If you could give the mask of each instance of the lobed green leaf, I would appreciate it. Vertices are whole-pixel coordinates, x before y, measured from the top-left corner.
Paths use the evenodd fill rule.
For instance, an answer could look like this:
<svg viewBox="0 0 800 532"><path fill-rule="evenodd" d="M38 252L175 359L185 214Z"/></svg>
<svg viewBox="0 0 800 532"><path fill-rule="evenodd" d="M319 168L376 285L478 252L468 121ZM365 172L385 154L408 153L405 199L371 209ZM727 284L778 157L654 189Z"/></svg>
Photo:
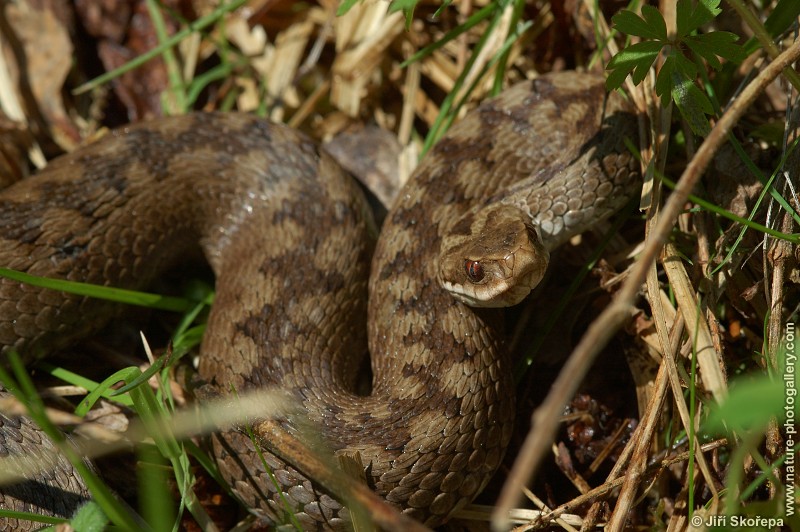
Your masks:
<svg viewBox="0 0 800 532"><path fill-rule="evenodd" d="M662 43L655 41L646 41L631 45L615 55L607 65L607 69L612 71L607 78L606 84L609 89L614 89L619 87L629 73L633 72L632 78L634 83L640 83L644 78L660 52L662 48Z"/></svg>
<svg viewBox="0 0 800 532"><path fill-rule="evenodd" d="M715 53L694 37L689 36L684 39L684 44L698 56L705 60L713 69L718 71L721 69L722 65Z"/></svg>
<svg viewBox="0 0 800 532"><path fill-rule="evenodd" d="M676 53L674 55L676 72L678 72L684 78L693 80L697 78L698 72L698 68L697 64L684 55Z"/></svg>
<svg viewBox="0 0 800 532"><path fill-rule="evenodd" d="M676 22L678 38L683 38L707 23L712 21L721 11L719 7L720 0L699 0L694 8L692 5L693 0L678 0L676 7Z"/></svg>
<svg viewBox="0 0 800 532"><path fill-rule="evenodd" d="M620 88L624 82L630 71L631 70L619 69L614 70L609 70L605 84L606 90L611 91L615 90Z"/></svg>
<svg viewBox="0 0 800 532"><path fill-rule="evenodd" d="M705 59L716 70L720 70L719 62L714 56L718 56L737 64L741 63L746 58L746 53L743 47L736 44L738 36L732 33L720 31L713 32L687 37L684 41L693 51Z"/></svg>
<svg viewBox="0 0 800 532"><path fill-rule="evenodd" d="M661 103L664 108L669 104L671 98L673 78L675 71L675 59L674 55L669 55L663 63L656 79L655 88L656 94L661 97Z"/></svg>
<svg viewBox="0 0 800 532"><path fill-rule="evenodd" d="M706 94L702 92L692 80L681 76L677 72L673 74L673 80L672 97L681 114L695 134L704 137L710 133L711 128L706 115L713 114L713 107Z"/></svg>
<svg viewBox="0 0 800 532"><path fill-rule="evenodd" d="M629 10L622 10L611 18L615 30L631 35L635 35L644 38L665 41L667 40L666 24L662 15L656 8L645 4L642 8L643 18Z"/></svg>

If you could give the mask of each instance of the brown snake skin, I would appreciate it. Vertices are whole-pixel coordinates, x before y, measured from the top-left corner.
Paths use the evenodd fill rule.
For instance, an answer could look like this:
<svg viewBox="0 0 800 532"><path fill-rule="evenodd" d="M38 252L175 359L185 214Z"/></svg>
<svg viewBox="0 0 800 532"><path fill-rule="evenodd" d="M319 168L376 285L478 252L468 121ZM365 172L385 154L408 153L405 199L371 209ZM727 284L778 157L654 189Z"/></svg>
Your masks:
<svg viewBox="0 0 800 532"><path fill-rule="evenodd" d="M446 235L464 236L481 216L479 207L502 201L534 216L524 226L549 249L623 206L637 189L639 177L622 138L637 138L635 116L617 93L607 97L601 77L564 72L521 83L487 102L458 122L424 159L387 216L369 268L372 246L361 192L328 156L302 135L285 127L238 114L202 114L164 119L119 130L97 142L52 162L46 170L0 194L0 265L40 275L132 288L144 287L167 266L199 243L217 277L216 296L202 348L199 372L210 395L278 385L292 395L332 450L359 450L372 489L427 525L439 525L481 491L500 463L511 435L514 412L514 386L496 310L468 308L437 282L440 245ZM220 467L241 500L259 514L281 522L290 507L304 528L339 528L347 525L347 512L294 465L266 452L280 491L263 470L248 437L234 430L214 437L214 450ZM4 351L16 346L30 361L98 328L110 311L106 303L31 287L3 279L0 283L0 338ZM368 344L374 380L370 396L359 396L350 391ZM0 446L16 437L8 431L16 421L0 416ZM292 433L291 419L281 425Z"/></svg>

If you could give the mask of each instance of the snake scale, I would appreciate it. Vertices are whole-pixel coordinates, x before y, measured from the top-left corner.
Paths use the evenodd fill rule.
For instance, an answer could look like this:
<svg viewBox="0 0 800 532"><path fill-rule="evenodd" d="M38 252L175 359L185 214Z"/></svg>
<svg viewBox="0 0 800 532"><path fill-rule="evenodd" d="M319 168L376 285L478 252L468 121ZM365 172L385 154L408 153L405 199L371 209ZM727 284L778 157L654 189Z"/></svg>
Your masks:
<svg viewBox="0 0 800 532"><path fill-rule="evenodd" d="M623 140L637 138L635 114L621 95L605 93L601 76L565 72L523 82L490 99L459 121L422 161L390 211L373 247L362 193L335 163L300 132L241 114L195 114L126 127L53 162L41 172L0 194L0 265L34 274L129 288L143 288L167 266L199 244L216 276L216 296L201 349L199 373L211 395L275 386L290 394L331 449L360 452L371 489L431 527L443 522L480 492L499 465L511 436L514 413L514 386L496 309L482 307L519 302L541 278L549 250L623 206L637 189L639 176ZM264 454L279 487L266 474L248 436L234 430L213 436L213 449L222 472L242 501L260 515L280 521L290 509L304 528L340 528L349 520L341 505L295 465L280 458L280 449ZM97 329L111 312L107 303L36 288L4 279L0 283L0 340L5 354L13 346L32 360ZM373 387L367 396L352 392L362 355L370 351ZM23 439L19 419L1 416L0 444ZM6 496L5 504L35 510L35 503ZM286 431L294 431L291 418L281 422Z"/></svg>

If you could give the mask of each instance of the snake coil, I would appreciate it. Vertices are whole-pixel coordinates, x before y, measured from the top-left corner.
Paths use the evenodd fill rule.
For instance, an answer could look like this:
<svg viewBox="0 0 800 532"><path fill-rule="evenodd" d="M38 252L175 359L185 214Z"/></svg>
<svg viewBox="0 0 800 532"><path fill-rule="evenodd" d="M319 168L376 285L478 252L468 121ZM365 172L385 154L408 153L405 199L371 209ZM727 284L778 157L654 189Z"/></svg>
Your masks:
<svg viewBox="0 0 800 532"><path fill-rule="evenodd" d="M442 523L481 491L500 463L512 433L514 390L502 332L495 328L497 311L465 305L495 306L519 301L539 281L550 249L620 208L637 189L638 175L623 138L636 139L635 115L620 95L605 93L602 77L563 72L526 81L489 100L456 124L425 158L389 212L373 254L362 195L342 170L304 136L283 126L239 114L198 114L164 119L121 129L52 163L43 172L0 193L0 265L33 274L128 288L145 287L162 269L199 244L216 275L216 296L201 349L200 373L212 395L278 386L293 397L333 451L358 451L366 465L369 485L388 501L430 526ZM254 511L276 521L291 510L304 528L340 528L349 519L340 504L314 482L313 474L281 459L261 432L276 485L267 474L248 436L235 430L213 436L214 455L236 494ZM0 283L0 339L4 354L14 347L32 360L99 328L111 309L101 301L44 290L3 279ZM373 380L369 396L352 392L360 357L370 351ZM16 419L0 417L0 445L21 434L9 434ZM39 503L7 496L1 503L25 510ZM280 425L289 433L296 429L289 418Z"/></svg>

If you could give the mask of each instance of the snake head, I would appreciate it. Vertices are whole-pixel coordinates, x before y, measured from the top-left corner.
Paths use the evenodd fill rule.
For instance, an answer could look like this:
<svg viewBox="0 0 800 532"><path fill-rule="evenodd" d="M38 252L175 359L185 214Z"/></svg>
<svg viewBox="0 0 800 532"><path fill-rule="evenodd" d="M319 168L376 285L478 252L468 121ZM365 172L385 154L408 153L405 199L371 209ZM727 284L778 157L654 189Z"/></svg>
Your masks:
<svg viewBox="0 0 800 532"><path fill-rule="evenodd" d="M444 237L440 248L438 278L441 286L461 302L474 307L502 307L515 305L522 301L541 280L548 264L549 254L526 213L515 205L497 204L475 211L469 212L453 226L449 234Z"/></svg>

